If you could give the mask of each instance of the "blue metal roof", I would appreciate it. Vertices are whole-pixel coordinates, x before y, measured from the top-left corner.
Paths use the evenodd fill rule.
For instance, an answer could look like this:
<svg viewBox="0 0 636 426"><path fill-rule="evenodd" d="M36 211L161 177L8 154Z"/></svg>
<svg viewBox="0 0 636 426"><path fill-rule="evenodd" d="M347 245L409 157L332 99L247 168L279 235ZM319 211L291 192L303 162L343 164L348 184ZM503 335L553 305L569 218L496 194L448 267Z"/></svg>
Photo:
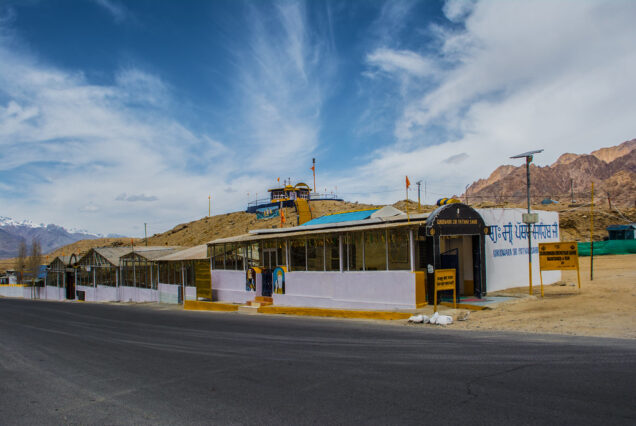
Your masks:
<svg viewBox="0 0 636 426"><path fill-rule="evenodd" d="M320 225L324 224L355 221L367 219L374 213L380 209L371 209L369 210L356 211L326 215L309 221L300 226L316 225Z"/></svg>

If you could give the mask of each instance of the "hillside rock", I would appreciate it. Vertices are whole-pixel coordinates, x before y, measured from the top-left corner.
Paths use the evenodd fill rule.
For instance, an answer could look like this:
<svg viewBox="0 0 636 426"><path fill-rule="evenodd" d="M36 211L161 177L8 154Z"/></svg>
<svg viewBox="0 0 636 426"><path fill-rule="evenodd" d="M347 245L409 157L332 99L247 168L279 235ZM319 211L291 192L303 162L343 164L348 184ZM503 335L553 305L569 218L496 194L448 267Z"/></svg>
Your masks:
<svg viewBox="0 0 636 426"><path fill-rule="evenodd" d="M636 195L633 178L636 173L636 138L614 147L604 148L589 154L580 155L569 153L563 154L552 165L544 167L531 166L531 196L535 202L544 198L568 200L573 190L576 198L589 198L592 181L598 190L603 192L602 197L611 196L616 204L633 207ZM486 179L480 179L470 185L467 191L469 198L477 202L514 203L526 199L526 174L525 165L516 167L508 165L499 167Z"/></svg>

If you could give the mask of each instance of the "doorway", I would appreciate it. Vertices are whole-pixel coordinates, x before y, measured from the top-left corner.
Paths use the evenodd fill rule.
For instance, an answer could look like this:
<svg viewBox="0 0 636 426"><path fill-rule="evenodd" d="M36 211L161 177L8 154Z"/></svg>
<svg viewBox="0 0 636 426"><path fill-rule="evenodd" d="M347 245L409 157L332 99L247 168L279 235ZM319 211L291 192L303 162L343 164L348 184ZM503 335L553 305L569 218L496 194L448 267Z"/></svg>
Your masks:
<svg viewBox="0 0 636 426"><path fill-rule="evenodd" d="M75 298L75 272L73 269L72 272L68 272L68 271L65 273L66 277L65 276L66 286L66 299L70 300L74 300Z"/></svg>
<svg viewBox="0 0 636 426"><path fill-rule="evenodd" d="M445 236L440 239L440 248L441 254L440 259L442 268L455 268L457 271L457 296L475 296L475 282L474 278L475 264L475 253L474 240L473 236L465 235L457 236ZM479 253L479 247L477 247L477 253Z"/></svg>

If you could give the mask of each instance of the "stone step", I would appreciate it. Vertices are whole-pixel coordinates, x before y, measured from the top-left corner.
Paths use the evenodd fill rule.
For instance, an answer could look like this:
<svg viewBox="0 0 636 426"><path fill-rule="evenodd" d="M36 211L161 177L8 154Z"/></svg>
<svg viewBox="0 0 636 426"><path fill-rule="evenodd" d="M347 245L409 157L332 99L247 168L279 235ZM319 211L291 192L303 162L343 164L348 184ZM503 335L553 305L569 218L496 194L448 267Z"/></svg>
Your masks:
<svg viewBox="0 0 636 426"><path fill-rule="evenodd" d="M271 297L260 296L256 296L254 300L255 302L264 303L273 303L273 298Z"/></svg>
<svg viewBox="0 0 636 426"><path fill-rule="evenodd" d="M238 307L238 312L248 314L257 314L258 312L258 306L254 306L242 305Z"/></svg>

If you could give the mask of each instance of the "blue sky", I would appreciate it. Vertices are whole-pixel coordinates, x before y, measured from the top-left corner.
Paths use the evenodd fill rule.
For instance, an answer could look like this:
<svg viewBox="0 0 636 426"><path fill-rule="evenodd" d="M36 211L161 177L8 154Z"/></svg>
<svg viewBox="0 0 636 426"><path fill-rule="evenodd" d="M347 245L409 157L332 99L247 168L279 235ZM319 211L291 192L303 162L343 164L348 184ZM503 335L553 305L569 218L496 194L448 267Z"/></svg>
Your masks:
<svg viewBox="0 0 636 426"><path fill-rule="evenodd" d="M537 147L546 151L535 159L541 166L552 163L564 152L583 153L636 137L636 86L631 75L636 67L636 1L307 1L121 1L115 0L3 1L0 10L0 215L105 233L142 234L144 221L152 234L207 214L208 194L212 194L214 214L244 209L248 197L262 196L278 177L311 182L311 157L317 158L317 189L335 191L350 201L392 203L404 197L404 175L427 182L427 201L462 192L474 180L487 177L498 165L512 163L508 156Z"/></svg>

